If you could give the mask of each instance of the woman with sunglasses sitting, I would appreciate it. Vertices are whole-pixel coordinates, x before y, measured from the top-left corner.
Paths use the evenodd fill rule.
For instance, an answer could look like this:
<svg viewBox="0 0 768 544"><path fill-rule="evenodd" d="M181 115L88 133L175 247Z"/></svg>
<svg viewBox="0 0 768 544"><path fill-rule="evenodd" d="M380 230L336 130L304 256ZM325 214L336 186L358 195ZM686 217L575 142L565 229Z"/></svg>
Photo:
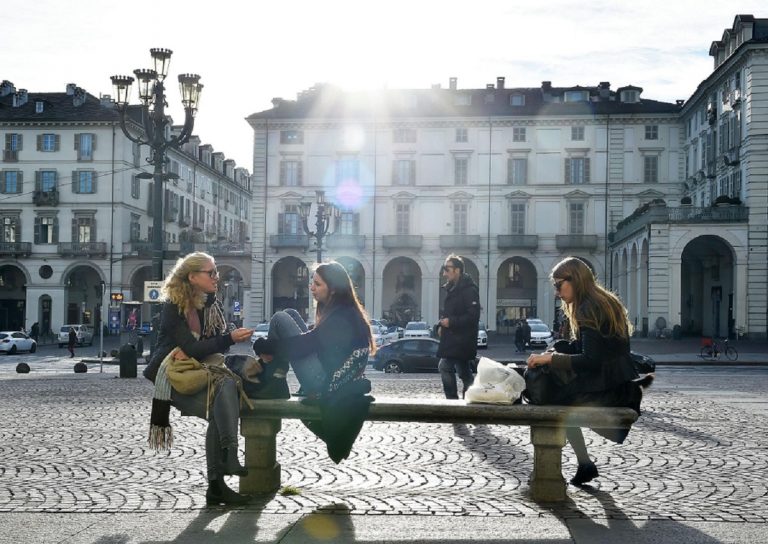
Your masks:
<svg viewBox="0 0 768 544"><path fill-rule="evenodd" d="M206 451L208 487L206 498L207 504L243 504L250 498L231 490L224 481L224 475L246 475L247 471L237 460L241 384L239 378L223 365L210 364L205 367L203 378L208 383L195 393L183 394L177 390L167 372L172 360L186 361L193 357L198 363L227 351L233 344L250 340L252 329L238 328L230 331L224 317L221 304L216 298L219 276L213 257L205 253L196 252L179 259L164 281L162 295L164 299L155 351L143 374L156 385L152 408L150 447L157 450L169 449L173 441L169 419L170 406L176 407L182 414L200 417L209 421L206 436ZM241 371L247 375L254 375L262 371L255 359L250 357L250 367Z"/></svg>
<svg viewBox="0 0 768 544"><path fill-rule="evenodd" d="M548 364L561 381L562 386L552 404L582 406L632 407L639 415L643 388L648 386L653 380L652 374L640 380L630 356L630 338L632 327L627 316L627 311L617 296L598 284L590 268L578 258L568 256L553 268L551 278L556 292L563 302L562 307L569 325L571 339L555 342L554 349L540 354L531 354L527 360L528 369ZM577 427L566 427L566 436L577 457L578 469L570 483L581 485L598 477L598 470L588 453L581 429ZM622 443L628 434L629 429L594 429L597 433L617 443Z"/></svg>

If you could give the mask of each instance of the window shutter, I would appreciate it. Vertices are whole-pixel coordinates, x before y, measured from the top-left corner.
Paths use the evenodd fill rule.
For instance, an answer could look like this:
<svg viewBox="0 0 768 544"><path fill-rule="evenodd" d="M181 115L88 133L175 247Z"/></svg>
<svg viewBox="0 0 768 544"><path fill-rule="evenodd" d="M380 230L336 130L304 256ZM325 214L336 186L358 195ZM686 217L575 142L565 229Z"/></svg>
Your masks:
<svg viewBox="0 0 768 544"><path fill-rule="evenodd" d="M285 234L285 230L284 219L285 214L283 213L279 213L278 216L278 234Z"/></svg>
<svg viewBox="0 0 768 544"><path fill-rule="evenodd" d="M36 149L37 151L41 151L42 149L42 145L43 135L37 135L36 138Z"/></svg>
<svg viewBox="0 0 768 544"><path fill-rule="evenodd" d="M41 219L39 216L34 218L34 244L38 244L42 243L40 230L41 228Z"/></svg>
<svg viewBox="0 0 768 544"><path fill-rule="evenodd" d="M585 158L584 161L584 183L589 183L590 181L590 158Z"/></svg>
<svg viewBox="0 0 768 544"><path fill-rule="evenodd" d="M93 171L92 173L91 171L92 181L92 191L94 194L97 193L97 189L98 177L97 172Z"/></svg>
<svg viewBox="0 0 768 544"><path fill-rule="evenodd" d="M18 192L23 192L23 187L22 189L23 181L23 172L24 171L21 170L17 171L17 182Z"/></svg>
<svg viewBox="0 0 768 544"><path fill-rule="evenodd" d="M298 161L297 164L297 183L299 186L303 186L303 161Z"/></svg>
<svg viewBox="0 0 768 544"><path fill-rule="evenodd" d="M397 166L398 165L396 161L393 161L392 166L392 184L394 185L398 185L400 184L399 173Z"/></svg>
<svg viewBox="0 0 768 544"><path fill-rule="evenodd" d="M80 136L79 132L74 135L74 150L79 150Z"/></svg>
<svg viewBox="0 0 768 544"><path fill-rule="evenodd" d="M57 134L53 137L55 138L54 147L54 151L59 151L60 147L60 135Z"/></svg>
<svg viewBox="0 0 768 544"><path fill-rule="evenodd" d="M54 219L52 230L53 234L52 235L52 242L54 243L58 243L59 237L59 224L58 219L56 216Z"/></svg>
<svg viewBox="0 0 768 544"><path fill-rule="evenodd" d="M96 234L97 226L96 219L95 217L91 219L90 239L89 242L96 242Z"/></svg>
<svg viewBox="0 0 768 544"><path fill-rule="evenodd" d="M72 242L79 242L77 226L78 222L77 218L73 218L72 221Z"/></svg>
<svg viewBox="0 0 768 544"><path fill-rule="evenodd" d="M18 134L17 137L17 141L18 145L17 146L17 150L20 151L23 149L23 136L22 134Z"/></svg>
<svg viewBox="0 0 768 544"><path fill-rule="evenodd" d="M11 150L11 146L12 134L10 133L6 133L5 138L5 145L4 149L7 150Z"/></svg>
<svg viewBox="0 0 768 544"><path fill-rule="evenodd" d="M71 184L73 194L74 193L78 193L79 191L80 185L79 180L79 176L77 171L72 171Z"/></svg>
<svg viewBox="0 0 768 544"><path fill-rule="evenodd" d="M282 186L286 186L287 168L285 161L281 161L280 164L279 181L279 185Z"/></svg>
<svg viewBox="0 0 768 544"><path fill-rule="evenodd" d="M416 185L416 161L411 159L410 164L410 184L412 185Z"/></svg>
<svg viewBox="0 0 768 544"><path fill-rule="evenodd" d="M513 170L514 164L513 159L509 158L507 160L507 184L512 184L513 182Z"/></svg>
<svg viewBox="0 0 768 544"><path fill-rule="evenodd" d="M521 184L527 184L527 159L523 159L522 162L521 177L521 181L520 179Z"/></svg>
<svg viewBox="0 0 768 544"><path fill-rule="evenodd" d="M355 212L354 216L353 231L355 235L358 235L360 231L359 226L360 214Z"/></svg>
<svg viewBox="0 0 768 544"><path fill-rule="evenodd" d="M39 171L35 171L35 188L36 192L41 190L41 172Z"/></svg>
<svg viewBox="0 0 768 544"><path fill-rule="evenodd" d="M92 141L91 146L91 150L94 151L96 150L97 140L97 136L94 132L94 134L91 134Z"/></svg>
<svg viewBox="0 0 768 544"><path fill-rule="evenodd" d="M565 162L565 183L567 184L571 182L571 159L566 157Z"/></svg>

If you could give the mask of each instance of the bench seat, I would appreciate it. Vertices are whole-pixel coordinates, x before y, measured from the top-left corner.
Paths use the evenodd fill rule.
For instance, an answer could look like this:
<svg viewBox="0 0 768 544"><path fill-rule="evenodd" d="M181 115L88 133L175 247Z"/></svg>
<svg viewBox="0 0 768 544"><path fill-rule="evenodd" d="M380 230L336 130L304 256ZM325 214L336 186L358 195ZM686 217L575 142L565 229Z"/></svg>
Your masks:
<svg viewBox="0 0 768 544"><path fill-rule="evenodd" d="M530 482L531 495L534 500L544 502L564 501L566 497L566 484L562 474L562 449L566 442L565 426L600 428L629 428L637 418L636 412L628 408L599 408L554 406L471 404L461 400L406 398L378 398L372 403L366 421L441 423L461 423L530 426L532 443L534 450L534 464ZM319 407L303 405L296 397L286 400L253 400L254 411L246 408L241 411L241 433L245 439L245 464L250 473L240 479L240 492L245 493L267 493L276 491L280 486L280 465L277 461L276 440L283 419L319 420L321 416Z"/></svg>

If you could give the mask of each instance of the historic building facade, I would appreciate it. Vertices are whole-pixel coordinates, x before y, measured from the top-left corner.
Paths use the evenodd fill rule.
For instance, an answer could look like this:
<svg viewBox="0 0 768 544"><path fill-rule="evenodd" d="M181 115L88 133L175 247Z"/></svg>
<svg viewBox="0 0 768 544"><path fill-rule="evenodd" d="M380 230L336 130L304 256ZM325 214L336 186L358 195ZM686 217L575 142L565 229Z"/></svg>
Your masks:
<svg viewBox="0 0 768 544"><path fill-rule="evenodd" d="M0 163L0 221L3 227L0 242L0 330L27 328L37 321L42 332L53 331L65 323L97 323L113 292L127 301L144 301L144 281L151 279L150 269L153 207L151 182L136 176L152 170L146 161L148 150L129 141L120 130L118 113L109 97L97 98L72 84L62 93L31 93L4 80L0 86L0 143L4 146ZM250 278L249 220L250 206L250 174L195 137L182 150L169 152L168 171L179 175L164 190L165 269L169 268L179 255L202 248L222 257L222 294L231 304L242 299ZM113 304L109 316L117 316L121 305ZM130 130L139 135L141 125L130 123ZM149 309L144 304L142 320L148 319Z"/></svg>
<svg viewBox="0 0 768 544"><path fill-rule="evenodd" d="M314 202L317 189L338 209L324 242L324 257L337 259L348 268L370 315L401 321L420 318L432 324L441 316L440 267L448 252L463 254L480 289L484 321L503 334L517 318L534 315L554 324L559 308L549 283L548 272L559 259L572 254L585 259L599 277L622 295L639 332L670 335L675 324L689 334L725 334L739 330L758 338L766 333L766 173L766 105L765 21L741 15L712 48L716 69L686 102L664 103L642 97L643 88L627 85L614 90L606 81L592 87L554 87L549 81L536 88L506 88L503 76L483 89L461 89L452 77L447 88L351 93L320 85L299 94L296 100L274 99L272 108L247 118L254 131L252 238L254 258L248 312L253 320L266 319L273 311L290 306L310 315L308 284L316 242L302 228L302 202ZM720 195L728 195L730 207L712 206ZM308 220L313 231L314 209Z"/></svg>

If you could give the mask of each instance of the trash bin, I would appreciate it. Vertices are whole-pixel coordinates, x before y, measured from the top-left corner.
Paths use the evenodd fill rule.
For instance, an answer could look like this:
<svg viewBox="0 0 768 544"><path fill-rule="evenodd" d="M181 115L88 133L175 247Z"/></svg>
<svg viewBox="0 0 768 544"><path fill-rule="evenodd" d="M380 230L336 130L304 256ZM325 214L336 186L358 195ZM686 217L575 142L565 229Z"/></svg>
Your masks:
<svg viewBox="0 0 768 544"><path fill-rule="evenodd" d="M120 372L120 378L137 378L137 353L136 349L132 344L128 343L121 346L118 353Z"/></svg>

